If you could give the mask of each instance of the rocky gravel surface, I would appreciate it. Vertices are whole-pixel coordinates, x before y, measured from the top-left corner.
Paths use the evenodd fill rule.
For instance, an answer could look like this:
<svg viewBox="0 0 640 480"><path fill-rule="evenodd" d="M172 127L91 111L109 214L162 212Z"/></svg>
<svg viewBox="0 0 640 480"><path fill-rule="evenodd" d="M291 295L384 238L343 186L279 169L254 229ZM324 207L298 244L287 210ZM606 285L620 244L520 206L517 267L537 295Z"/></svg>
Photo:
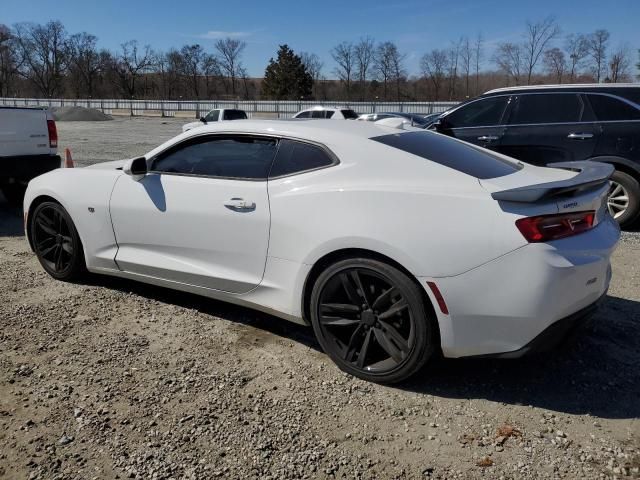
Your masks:
<svg viewBox="0 0 640 480"><path fill-rule="evenodd" d="M413 381L391 388L368 383L341 373L320 350L311 330L258 312L186 294L105 277L89 276L81 285L58 282L44 274L21 233L21 213L0 203L0 479L59 479L360 478L422 479L427 478L640 478L640 245L635 234L626 234L613 259L614 276L608 299L595 318L564 346L544 355L521 360L438 360L430 364ZM142 142L126 152L122 158L149 150ZM72 137L67 123L60 129L62 142ZM106 142L107 158L118 145ZM79 131L76 138L88 138L89 132ZM99 124L119 125L121 120Z"/></svg>

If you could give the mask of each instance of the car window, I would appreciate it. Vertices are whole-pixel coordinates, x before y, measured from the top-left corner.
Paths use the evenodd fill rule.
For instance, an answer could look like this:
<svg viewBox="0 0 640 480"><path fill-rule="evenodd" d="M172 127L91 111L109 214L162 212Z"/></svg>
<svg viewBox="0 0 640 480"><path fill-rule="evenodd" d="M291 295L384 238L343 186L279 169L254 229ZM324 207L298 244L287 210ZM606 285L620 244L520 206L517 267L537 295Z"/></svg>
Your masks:
<svg viewBox="0 0 640 480"><path fill-rule="evenodd" d="M598 120L603 121L640 120L640 110L619 99L611 97L606 95L588 94L589 102Z"/></svg>
<svg viewBox="0 0 640 480"><path fill-rule="evenodd" d="M218 121L219 115L219 110L212 110L205 116L205 120L208 122L213 122Z"/></svg>
<svg viewBox="0 0 640 480"><path fill-rule="evenodd" d="M326 118L325 116L325 112L320 110L316 111L313 111L312 114L312 118L318 119L322 119Z"/></svg>
<svg viewBox="0 0 640 480"><path fill-rule="evenodd" d="M243 136L210 136L198 138L178 145L161 154L154 160L151 170L155 172L246 179L266 179L277 149L277 140L270 138Z"/></svg>
<svg viewBox="0 0 640 480"><path fill-rule="evenodd" d="M291 140L283 139L280 142L277 154L272 167L269 177L273 178L281 176L320 168L331 165L335 163L331 156L321 147Z"/></svg>
<svg viewBox="0 0 640 480"><path fill-rule="evenodd" d="M303 111L295 116L295 118L310 118L311 116L311 112L309 111Z"/></svg>
<svg viewBox="0 0 640 480"><path fill-rule="evenodd" d="M508 102L508 96L501 96L499 97L492 97L472 102L457 109L442 118L442 127L449 128L476 127L483 126L491 126L500 124L502 116Z"/></svg>
<svg viewBox="0 0 640 480"><path fill-rule="evenodd" d="M414 132L397 133L374 137L370 139L383 144L426 159L480 179L500 177L516 172L520 168L517 163L508 161L493 155L490 151L476 147L465 142L458 141L447 136L429 132L420 131Z"/></svg>
<svg viewBox="0 0 640 480"><path fill-rule="evenodd" d="M349 109L344 109L346 110L341 110L341 112L345 119L356 119L358 118L358 114L354 111Z"/></svg>
<svg viewBox="0 0 640 480"><path fill-rule="evenodd" d="M241 110L225 110L224 113L224 120L232 120L247 119L247 116L245 112Z"/></svg>
<svg viewBox="0 0 640 480"><path fill-rule="evenodd" d="M331 110L327 110L326 112L325 110L325 118L329 119L333 116L335 112Z"/></svg>
<svg viewBox="0 0 640 480"><path fill-rule="evenodd" d="M582 110L582 103L577 94L571 93L566 94L538 94L520 95L515 103L509 118L509 124L536 124L580 122Z"/></svg>

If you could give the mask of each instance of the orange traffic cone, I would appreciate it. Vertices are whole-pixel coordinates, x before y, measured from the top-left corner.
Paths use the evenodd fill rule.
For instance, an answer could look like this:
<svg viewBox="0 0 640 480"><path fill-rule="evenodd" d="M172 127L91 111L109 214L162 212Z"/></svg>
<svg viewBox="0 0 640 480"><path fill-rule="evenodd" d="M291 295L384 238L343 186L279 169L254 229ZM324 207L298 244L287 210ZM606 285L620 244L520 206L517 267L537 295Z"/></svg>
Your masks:
<svg viewBox="0 0 640 480"><path fill-rule="evenodd" d="M74 163L73 161L71 152L69 148L65 148L65 156L63 164L63 168L74 168Z"/></svg>

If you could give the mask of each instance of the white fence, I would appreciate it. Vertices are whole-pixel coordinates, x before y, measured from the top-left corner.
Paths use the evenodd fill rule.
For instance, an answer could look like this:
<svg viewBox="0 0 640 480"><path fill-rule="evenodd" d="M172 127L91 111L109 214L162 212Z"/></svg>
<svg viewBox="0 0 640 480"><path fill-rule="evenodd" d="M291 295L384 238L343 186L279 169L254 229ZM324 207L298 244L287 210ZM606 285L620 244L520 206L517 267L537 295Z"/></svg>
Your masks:
<svg viewBox="0 0 640 480"><path fill-rule="evenodd" d="M214 100L192 101L104 99L47 99L25 98L0 98L0 106L35 106L50 107L77 106L98 109L107 114L122 113L134 116L138 115L157 114L166 117L173 117L179 112L189 113L198 118L210 110L218 108L237 108L246 111L249 116L260 115L268 115L286 119L301 110L319 105L333 106L337 105L349 107L359 113L390 112L400 112L424 114L442 112L457 104L457 102L343 102L309 101L244 101Z"/></svg>

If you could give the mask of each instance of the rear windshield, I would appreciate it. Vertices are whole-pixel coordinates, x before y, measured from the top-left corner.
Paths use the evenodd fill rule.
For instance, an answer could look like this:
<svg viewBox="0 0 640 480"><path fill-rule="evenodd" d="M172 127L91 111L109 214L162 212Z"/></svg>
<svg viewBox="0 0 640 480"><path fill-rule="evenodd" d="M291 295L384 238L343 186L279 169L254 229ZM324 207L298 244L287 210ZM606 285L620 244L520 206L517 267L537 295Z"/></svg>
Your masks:
<svg viewBox="0 0 640 480"><path fill-rule="evenodd" d="M489 152L465 143L452 139L440 134L420 131L416 132L395 133L371 138L373 140L440 164L479 179L486 179L504 176L518 171L520 167L516 162L509 162L493 155Z"/></svg>
<svg viewBox="0 0 640 480"><path fill-rule="evenodd" d="M346 110L341 110L341 112L345 119L356 119L358 118L358 114L352 110L348 109L344 109Z"/></svg>

